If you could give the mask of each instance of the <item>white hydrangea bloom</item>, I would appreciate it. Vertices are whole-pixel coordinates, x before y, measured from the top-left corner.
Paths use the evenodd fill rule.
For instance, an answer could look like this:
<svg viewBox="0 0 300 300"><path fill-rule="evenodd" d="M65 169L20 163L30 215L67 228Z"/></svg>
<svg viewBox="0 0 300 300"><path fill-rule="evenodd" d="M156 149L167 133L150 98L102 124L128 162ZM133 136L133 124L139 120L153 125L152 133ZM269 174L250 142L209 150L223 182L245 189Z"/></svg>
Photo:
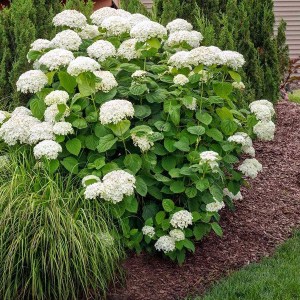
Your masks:
<svg viewBox="0 0 300 300"><path fill-rule="evenodd" d="M183 231L179 229L174 229L169 232L170 237L171 237L176 241L181 241L185 239L185 235Z"/></svg>
<svg viewBox="0 0 300 300"><path fill-rule="evenodd" d="M131 13L122 9L117 9L117 15L124 18L129 18L133 15Z"/></svg>
<svg viewBox="0 0 300 300"><path fill-rule="evenodd" d="M11 116L32 116L32 114L31 110L23 106L21 106L16 108L15 108L13 112L12 111Z"/></svg>
<svg viewBox="0 0 300 300"><path fill-rule="evenodd" d="M79 48L82 42L82 41L79 35L75 31L71 30L65 30L56 34L56 35L51 41L51 43L52 47L64 49L72 51L77 51Z"/></svg>
<svg viewBox="0 0 300 300"><path fill-rule="evenodd" d="M131 137L133 141L133 144L141 149L142 152L147 152L154 144L153 142L149 140L147 136L137 136L136 134L132 134Z"/></svg>
<svg viewBox="0 0 300 300"><path fill-rule="evenodd" d="M212 46L208 47L202 46L197 48L193 49L189 52L189 59L191 63L192 64L196 66L203 64L203 65L207 66L218 65L223 63L223 60L219 57L222 52L219 48Z"/></svg>
<svg viewBox="0 0 300 300"><path fill-rule="evenodd" d="M183 86L189 82L189 80L186 76L182 74L177 74L179 75L176 75L173 79L174 84Z"/></svg>
<svg viewBox="0 0 300 300"><path fill-rule="evenodd" d="M56 15L53 19L53 22L54 26L66 26L72 28L81 28L85 26L87 22L87 20L85 16L81 13L75 10L64 10Z"/></svg>
<svg viewBox="0 0 300 300"><path fill-rule="evenodd" d="M221 56L224 61L224 65L225 65L235 70L239 69L240 68L245 64L245 60L242 54L239 53L234 51L222 51Z"/></svg>
<svg viewBox="0 0 300 300"><path fill-rule="evenodd" d="M129 39L122 42L122 43L118 49L117 51L117 55L122 58L124 58L130 61L130 60L138 58L140 55L136 49L135 48L137 41L136 39Z"/></svg>
<svg viewBox="0 0 300 300"><path fill-rule="evenodd" d="M118 170L110 172L103 177L103 188L101 192L101 196L104 200L109 201L115 204L123 200L124 196L130 196L134 194L135 184L136 180L134 176L125 171L121 170Z"/></svg>
<svg viewBox="0 0 300 300"><path fill-rule="evenodd" d="M95 175L89 175L85 176L82 180L82 183L83 187L86 187L91 184L96 183L101 181L99 177Z"/></svg>
<svg viewBox="0 0 300 300"><path fill-rule="evenodd" d="M80 32L78 33L81 38L84 39L93 39L98 36L100 35L100 33L98 28L99 27L95 25L91 25L87 24L86 26L82 27Z"/></svg>
<svg viewBox="0 0 300 300"><path fill-rule="evenodd" d="M132 14L129 18L129 21L132 26L133 26L144 21L149 21L150 19L143 15L138 13L134 13L136 14Z"/></svg>
<svg viewBox="0 0 300 300"><path fill-rule="evenodd" d="M259 172L262 171L262 166L259 162L259 161L254 158L250 159L245 159L245 160L238 168L238 170L242 172L245 176L252 178L256 178Z"/></svg>
<svg viewBox="0 0 300 300"><path fill-rule="evenodd" d="M175 240L171 237L166 235L161 237L156 241L156 242L154 246L155 247L157 251L163 251L165 253L171 252L175 250Z"/></svg>
<svg viewBox="0 0 300 300"><path fill-rule="evenodd" d="M0 109L0 124L1 124L7 119L11 116L10 115L8 112L4 111L1 111Z"/></svg>
<svg viewBox="0 0 300 300"><path fill-rule="evenodd" d="M191 65L190 52L186 51L179 51L171 56L169 59L168 64L178 69L183 68L191 68Z"/></svg>
<svg viewBox="0 0 300 300"><path fill-rule="evenodd" d="M206 205L206 211L209 212L217 212L223 208L225 207L225 205L223 201L222 202L216 201L213 202Z"/></svg>
<svg viewBox="0 0 300 300"><path fill-rule="evenodd" d="M114 88L118 86L118 82L116 80L114 76L111 72L107 71L96 71L94 72L93 72L97 78L101 79L101 82L96 82L96 87L95 85L96 90L105 92L106 94Z"/></svg>
<svg viewBox="0 0 300 300"><path fill-rule="evenodd" d="M203 163L205 163L214 162L219 160L219 154L217 152L213 151L205 151L201 153L200 154L200 158Z"/></svg>
<svg viewBox="0 0 300 300"><path fill-rule="evenodd" d="M36 93L40 91L46 86L48 82L48 78L47 77L42 71L38 70L31 70L22 74L19 78L16 84L17 86L17 90L23 93Z"/></svg>
<svg viewBox="0 0 300 300"><path fill-rule="evenodd" d="M119 36L126 33L129 33L131 29L131 25L128 19L118 16L112 16L108 18L107 18L102 22L101 27L101 28L105 29L108 36Z"/></svg>
<svg viewBox="0 0 300 300"><path fill-rule="evenodd" d="M54 104L66 104L69 98L69 94L66 91L56 90L51 92L45 97L44 101L47 106L50 106Z"/></svg>
<svg viewBox="0 0 300 300"><path fill-rule="evenodd" d="M45 39L38 39L31 44L31 48L30 50L38 51L42 51L47 49L50 48L51 48L51 42L49 40Z"/></svg>
<svg viewBox="0 0 300 300"><path fill-rule="evenodd" d="M142 229L142 230L143 235L150 236L148 237L153 238L155 234L155 230L153 226L151 226L145 225Z"/></svg>
<svg viewBox="0 0 300 300"><path fill-rule="evenodd" d="M177 31L170 34L167 41L167 45L171 47L175 47L180 45L185 42L190 46L193 48L199 47L200 43L203 39L203 37L201 33L196 31L192 31L180 30L181 31Z"/></svg>
<svg viewBox="0 0 300 300"><path fill-rule="evenodd" d="M59 112L57 105L58 104L54 104L48 107L47 108L44 113L44 119L46 122L55 123L57 123L55 119ZM57 121L64 121L64 118L70 115L70 109L67 107L61 119Z"/></svg>
<svg viewBox="0 0 300 300"><path fill-rule="evenodd" d="M0 138L4 140L4 142L10 146L16 145L19 141L22 144L29 144L30 130L34 125L42 123L37 119L28 114L25 107L20 107L20 110L16 109L12 114L10 118L1 126L0 131Z"/></svg>
<svg viewBox="0 0 300 300"><path fill-rule="evenodd" d="M242 147L241 149L243 153L248 154L254 157L255 155L255 150L253 146L252 140L247 133L241 132L236 132L233 136L229 137L228 140L229 142L233 142L242 145Z"/></svg>
<svg viewBox="0 0 300 300"><path fill-rule="evenodd" d="M71 61L75 59L75 58L72 52L68 50L64 49L53 49L41 56L38 62L41 65L43 65L47 67L50 71L59 69L61 67L66 67Z"/></svg>
<svg viewBox="0 0 300 300"><path fill-rule="evenodd" d="M142 70L138 70L134 72L131 76L133 78L142 78L146 77L147 73L148 75L147 71Z"/></svg>
<svg viewBox="0 0 300 300"><path fill-rule="evenodd" d="M260 104L256 104L256 103L250 106L249 105L251 113L254 113L257 119L261 121L270 121L272 117L272 113L268 106Z"/></svg>
<svg viewBox="0 0 300 300"><path fill-rule="evenodd" d="M50 140L44 140L39 143L33 148L33 152L36 159L41 159L43 156L44 158L52 160L57 159L58 156L61 151L62 153L62 148L60 144L54 141Z"/></svg>
<svg viewBox="0 0 300 300"><path fill-rule="evenodd" d="M189 31L191 31L193 28L192 24L183 19L176 19L168 23L166 27L169 32L172 33L178 31L184 30Z"/></svg>
<svg viewBox="0 0 300 300"><path fill-rule="evenodd" d="M256 134L259 140L266 141L272 141L274 138L276 126L275 125L272 121L259 121L253 128L254 133Z"/></svg>
<svg viewBox="0 0 300 300"><path fill-rule="evenodd" d="M202 70L197 73L201 76L199 81L202 82L207 83L209 79L213 78L213 75L209 73L209 72L205 70Z"/></svg>
<svg viewBox="0 0 300 300"><path fill-rule="evenodd" d="M174 228L178 228L182 229L186 228L190 225L192 225L192 221L193 219L192 215L189 211L185 210L180 210L182 211L175 212L172 216L170 222L170 223Z"/></svg>
<svg viewBox="0 0 300 300"><path fill-rule="evenodd" d="M102 62L106 60L106 59L110 57L114 57L116 54L116 50L113 44L107 41L103 40L99 40L97 41L87 48L87 52L90 57L96 59L100 62Z"/></svg>
<svg viewBox="0 0 300 300"><path fill-rule="evenodd" d="M85 199L92 200L96 199L98 196L99 198L103 189L103 187L102 182L97 182L92 184L91 184L87 186L86 187L84 194Z"/></svg>
<svg viewBox="0 0 300 300"><path fill-rule="evenodd" d="M243 82L233 82L232 84L233 88L237 89L238 90L244 90L245 88L245 86Z"/></svg>
<svg viewBox="0 0 300 300"><path fill-rule="evenodd" d="M262 100L258 100L254 101L253 102L249 104L249 106L250 110L252 106L259 105L264 105L268 107L270 109L272 116L275 114L274 106L273 105L270 101L263 99Z"/></svg>
<svg viewBox="0 0 300 300"><path fill-rule="evenodd" d="M30 128L28 141L30 145L31 144L35 144L40 141L47 140L54 140L55 137L53 133L53 126L51 123L47 122L42 122L34 125Z"/></svg>
<svg viewBox="0 0 300 300"><path fill-rule="evenodd" d="M197 100L198 99L194 98L192 99L192 103L189 104L185 103L184 104L187 109L192 110L193 110L193 111L197 109Z"/></svg>
<svg viewBox="0 0 300 300"><path fill-rule="evenodd" d="M88 57L80 56L71 61L71 62L68 67L67 70L68 73L73 76L77 76L82 73L90 71L91 73L100 69L100 64L96 61L95 60Z"/></svg>
<svg viewBox="0 0 300 300"><path fill-rule="evenodd" d="M74 132L74 130L71 123L67 122L58 122L53 125L53 133L57 135L60 135L65 136L69 134L73 134Z"/></svg>
<svg viewBox="0 0 300 300"><path fill-rule="evenodd" d="M228 196L230 199L234 201L243 200L243 197L240 191L235 195L231 192L230 192L228 188L224 188L223 190L223 194L224 196Z"/></svg>
<svg viewBox="0 0 300 300"><path fill-rule="evenodd" d="M134 108L131 102L130 102L126 100L122 100L116 99L117 100L112 100L105 103L100 107L100 114L99 119L102 125L110 124L115 124L125 119L130 118L134 116Z"/></svg>
<svg viewBox="0 0 300 300"><path fill-rule="evenodd" d="M117 16L118 14L117 10L109 7L105 7L100 9L99 9L94 12L90 17L92 21L92 23L98 26L101 26L102 22L107 18L113 16Z"/></svg>
<svg viewBox="0 0 300 300"><path fill-rule="evenodd" d="M162 39L163 38L167 35L167 31L165 27L158 23L151 21L142 21L144 22L138 23L131 29L130 34L131 37L136 39L141 42L144 42L152 38L158 38Z"/></svg>

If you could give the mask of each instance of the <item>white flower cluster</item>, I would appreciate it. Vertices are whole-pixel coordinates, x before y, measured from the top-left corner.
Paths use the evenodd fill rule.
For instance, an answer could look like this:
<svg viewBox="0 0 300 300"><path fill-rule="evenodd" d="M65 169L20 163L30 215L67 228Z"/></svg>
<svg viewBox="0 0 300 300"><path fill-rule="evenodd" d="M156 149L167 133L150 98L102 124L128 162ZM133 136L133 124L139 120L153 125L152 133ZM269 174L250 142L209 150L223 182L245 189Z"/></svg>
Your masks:
<svg viewBox="0 0 300 300"><path fill-rule="evenodd" d="M96 198L101 196L101 191L102 193L103 186L102 182L97 182L92 184L86 186L86 188L84 194L85 199L92 200L96 199Z"/></svg>
<svg viewBox="0 0 300 300"><path fill-rule="evenodd" d="M133 144L141 149L142 152L147 152L154 144L153 142L149 140L147 136L137 136L136 134L132 134L131 137L133 141Z"/></svg>
<svg viewBox="0 0 300 300"><path fill-rule="evenodd" d="M96 59L100 62L102 62L106 60L106 59L110 57L114 57L116 54L116 50L113 44L107 41L103 40L99 40L97 41L87 48L87 52L90 57Z"/></svg>
<svg viewBox="0 0 300 300"><path fill-rule="evenodd" d="M186 76L182 74L179 74L175 76L173 80L174 84L178 85L183 86L189 82L189 80Z"/></svg>
<svg viewBox="0 0 300 300"><path fill-rule="evenodd" d="M54 138L53 130L53 126L51 123L45 122L38 123L40 122L38 122L31 127L29 131L28 143L31 144L35 144L40 141L47 140L53 140Z"/></svg>
<svg viewBox="0 0 300 300"><path fill-rule="evenodd" d="M67 69L67 71L70 75L75 76L77 76L82 73L90 71L91 73L100 69L100 64L96 61L95 60L88 57L80 56L75 59L71 61Z"/></svg>
<svg viewBox="0 0 300 300"><path fill-rule="evenodd" d="M200 159L199 163L200 165L204 164L208 164L210 167L213 173L216 172L217 172L217 168L219 167L218 160L220 160L219 154L217 152L211 151L205 151L201 153L200 154Z"/></svg>
<svg viewBox="0 0 300 300"><path fill-rule="evenodd" d="M168 63L172 66L178 69L183 68L191 68L191 64L192 64L190 57L190 53L187 51L178 51L178 52L172 55L169 59Z"/></svg>
<svg viewBox="0 0 300 300"><path fill-rule="evenodd" d="M38 62L40 65L44 65L45 66L51 71L59 69L60 67L64 67L68 66L71 61L75 59L75 58L72 52L68 50L64 49L53 49L41 56Z"/></svg>
<svg viewBox="0 0 300 300"><path fill-rule="evenodd" d="M118 82L116 80L114 76L111 72L107 71L95 71L94 74L95 74L97 78L101 79L101 81L100 82L96 82L95 88L97 89L95 90L104 91L102 92L107 93L110 91L114 88L118 86Z"/></svg>
<svg viewBox="0 0 300 300"><path fill-rule="evenodd" d="M253 158L251 159L245 159L245 160L238 168L238 170L242 172L245 176L252 178L256 178L259 172L262 171L262 166L259 162L259 161Z"/></svg>
<svg viewBox="0 0 300 300"><path fill-rule="evenodd" d="M233 88L237 89L238 90L244 90L245 88L245 86L243 82L233 82L232 84Z"/></svg>
<svg viewBox="0 0 300 300"><path fill-rule="evenodd" d="M167 235L163 236L161 236L156 242L154 246L155 247L157 251L163 251L166 255L166 253L174 251L176 247L175 246L175 242L174 238L171 237Z"/></svg>
<svg viewBox="0 0 300 300"><path fill-rule="evenodd" d="M59 90L56 90L51 92L45 97L44 101L47 106L49 106L53 104L66 104L69 98L69 94L67 92Z"/></svg>
<svg viewBox="0 0 300 300"><path fill-rule="evenodd" d="M81 13L75 10L65 10L60 13L59 13L53 18L53 22L54 26L66 26L72 28L81 28L85 26L87 21L86 17Z"/></svg>
<svg viewBox="0 0 300 300"><path fill-rule="evenodd" d="M155 230L153 226L151 226L145 225L142 229L142 230L143 235L150 236L148 237L153 238L155 234Z"/></svg>
<svg viewBox="0 0 300 300"><path fill-rule="evenodd" d="M51 48L51 42L49 40L45 39L38 39L31 44L31 48L30 50L38 51L42 51L47 49L50 48Z"/></svg>
<svg viewBox="0 0 300 300"><path fill-rule="evenodd" d="M196 31L192 31L180 30L181 31L177 31L170 34L167 41L167 45L171 47L176 47L181 46L184 42L188 44L190 47L194 48L199 47L200 43L203 39L203 37L201 33Z"/></svg>
<svg viewBox="0 0 300 300"><path fill-rule="evenodd" d="M170 222L170 223L174 228L178 228L182 229L186 228L190 225L192 225L192 221L193 219L192 215L189 211L185 210L180 210L182 211L175 212L172 216Z"/></svg>
<svg viewBox="0 0 300 300"><path fill-rule="evenodd" d="M165 27L158 23L151 21L143 21L133 26L130 32L130 36L138 41L143 42L147 41L149 39L154 38L158 38L162 39L163 38L167 35L167 31Z"/></svg>
<svg viewBox="0 0 300 300"><path fill-rule="evenodd" d="M209 212L217 212L223 208L225 207L225 205L223 201L220 202L216 200L215 201L210 203L206 205L206 211Z"/></svg>
<svg viewBox="0 0 300 300"><path fill-rule="evenodd" d="M222 52L221 56L224 62L223 64L235 70L236 70L240 68L245 64L245 60L242 54L239 53L234 51L222 51Z"/></svg>
<svg viewBox="0 0 300 300"><path fill-rule="evenodd" d="M82 179L82 183L83 187L87 187L89 185L95 183L100 182L100 178L98 176L94 175L88 175L86 176Z"/></svg>
<svg viewBox="0 0 300 300"><path fill-rule="evenodd" d="M208 47L202 46L192 50L189 52L189 56L190 64L197 66L202 64L206 66L218 65L222 65L224 62L221 56L222 52L218 47L210 46Z"/></svg>
<svg viewBox="0 0 300 300"><path fill-rule="evenodd" d="M193 97L192 102L190 103L184 103L185 107L190 110L194 110L193 111L197 109L197 99Z"/></svg>
<svg viewBox="0 0 300 300"><path fill-rule="evenodd" d="M108 36L119 36L126 33L129 33L131 29L131 25L128 19L118 16L112 16L110 17L105 19L101 24L101 28L105 29Z"/></svg>
<svg viewBox="0 0 300 300"><path fill-rule="evenodd" d="M70 115L70 109L67 107L60 120L56 120L56 116L59 114L59 110L58 109L57 104L53 104L46 108L45 112L44 113L44 119L46 122L55 123L59 121L64 121L64 118Z"/></svg>
<svg viewBox="0 0 300 300"><path fill-rule="evenodd" d="M140 55L136 49L135 47L136 47L137 40L135 39L129 39L122 42L122 43L118 49L117 51L117 55L121 58L124 58L130 61L130 60L138 58Z"/></svg>
<svg viewBox="0 0 300 300"><path fill-rule="evenodd" d="M260 140L265 141L270 141L274 139L275 131L276 128L274 123L271 120L275 113L275 111L273 105L270 101L266 100L258 100L251 103L250 103L249 107L251 112L255 114L256 118L260 121L254 126L253 130L254 132Z"/></svg>
<svg viewBox="0 0 300 300"><path fill-rule="evenodd" d="M56 142L51 140L44 140L36 145L33 149L33 152L36 159L41 159L42 157L46 157L44 158L51 160L57 159L58 156L61 151L62 153L62 148L59 143Z"/></svg>
<svg viewBox="0 0 300 300"><path fill-rule="evenodd" d="M99 9L94 12L90 17L94 25L101 26L102 22L107 18L108 18L112 16L116 16L118 15L118 11L115 9L109 7L106 7Z"/></svg>
<svg viewBox="0 0 300 300"><path fill-rule="evenodd" d="M185 239L185 235L183 231L179 229L174 229L169 232L170 237L171 237L176 241L181 241Z"/></svg>
<svg viewBox="0 0 300 300"><path fill-rule="evenodd" d="M126 100L122 100L116 99L117 100L112 100L105 103L100 107L100 113L99 117L101 124L105 125L108 124L115 124L125 119L130 118L134 116L134 108L131 102L130 102Z"/></svg>
<svg viewBox="0 0 300 300"><path fill-rule="evenodd" d="M209 72L205 70L202 70L197 73L201 76L200 78L200 82L204 82L204 83L208 82L208 80L213 78L213 75L209 73Z"/></svg>
<svg viewBox="0 0 300 300"><path fill-rule="evenodd" d="M134 72L131 76L131 77L135 79L136 78L145 78L148 73L147 72L147 71L142 70L138 70Z"/></svg>
<svg viewBox="0 0 300 300"><path fill-rule="evenodd" d="M16 84L17 86L17 90L23 93L36 93L40 91L46 86L48 82L48 78L47 77L42 71L38 70L31 70L22 74L19 78Z"/></svg>
<svg viewBox="0 0 300 300"><path fill-rule="evenodd" d="M74 130L71 123L67 122L58 122L53 125L53 133L57 135L65 136L69 134L73 134L74 132Z"/></svg>
<svg viewBox="0 0 300 300"><path fill-rule="evenodd" d="M79 48L82 42L82 41L79 35L75 31L71 30L65 30L56 34L56 35L51 41L51 45L53 46L51 47L64 49L72 51L77 51Z"/></svg>
<svg viewBox="0 0 300 300"><path fill-rule="evenodd" d="M183 19L175 19L167 24L166 29L171 33L178 31L184 30L187 31L191 31L193 28L192 24Z"/></svg>
<svg viewBox="0 0 300 300"><path fill-rule="evenodd" d="M86 26L82 27L80 32L78 33L81 38L84 39L93 39L98 36L100 35L99 28L95 25L91 25L87 24Z"/></svg>
<svg viewBox="0 0 300 300"><path fill-rule="evenodd" d="M230 192L228 188L224 188L223 190L223 194L224 196L228 196L231 200L235 201L239 200L243 200L243 197L240 191L235 195L231 192Z"/></svg>
<svg viewBox="0 0 300 300"><path fill-rule="evenodd" d="M241 150L245 153L251 155L253 158L255 155L255 150L253 146L252 140L249 136L249 135L243 132L237 132L232 136L228 138L228 141L243 145Z"/></svg>
<svg viewBox="0 0 300 300"><path fill-rule="evenodd" d="M138 13L130 15L129 20L129 21L131 25L132 26L133 26L141 22L146 21L150 21L148 20L150 19L145 16L141 14Z"/></svg>

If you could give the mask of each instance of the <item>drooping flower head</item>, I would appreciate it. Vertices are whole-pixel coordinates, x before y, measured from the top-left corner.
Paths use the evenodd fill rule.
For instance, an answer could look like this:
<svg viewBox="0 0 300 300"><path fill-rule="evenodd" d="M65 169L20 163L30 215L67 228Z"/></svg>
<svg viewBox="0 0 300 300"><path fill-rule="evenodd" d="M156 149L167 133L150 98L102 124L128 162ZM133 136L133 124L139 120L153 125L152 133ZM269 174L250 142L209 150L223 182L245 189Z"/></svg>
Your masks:
<svg viewBox="0 0 300 300"><path fill-rule="evenodd" d="M155 230L153 226L151 226L145 225L142 229L143 236L144 235L149 236L150 238L154 237L155 233Z"/></svg>
<svg viewBox="0 0 300 300"><path fill-rule="evenodd" d="M69 98L69 94L66 91L56 90L51 92L45 97L44 101L47 106L49 106L53 104L66 104Z"/></svg>
<svg viewBox="0 0 300 300"><path fill-rule="evenodd" d="M62 153L62 148L59 143L56 142L51 140L44 140L36 145L33 149L34 155L36 159L41 159L42 157L46 157L44 158L51 160L57 159L58 156L61 151Z"/></svg>
<svg viewBox="0 0 300 300"><path fill-rule="evenodd" d="M96 183L101 181L99 177L94 175L88 175L86 176L82 179L82 183L83 187L86 187L91 184Z"/></svg>
<svg viewBox="0 0 300 300"><path fill-rule="evenodd" d="M259 162L259 161L253 158L251 159L245 159L243 163L238 167L238 170L242 172L245 176L252 178L256 178L259 172L262 171L262 166Z"/></svg>
<svg viewBox="0 0 300 300"><path fill-rule="evenodd" d="M170 223L174 228L178 228L182 229L186 228L190 225L192 225L192 221L193 219L192 215L189 211L185 210L180 210L182 211L175 212L172 216L170 222Z"/></svg>
<svg viewBox="0 0 300 300"><path fill-rule="evenodd" d="M210 203L206 205L206 211L209 212L217 212L223 208L225 207L225 205L223 201L219 202L221 201L214 200L216 201Z"/></svg>
<svg viewBox="0 0 300 300"><path fill-rule="evenodd" d="M51 48L51 42L49 40L45 39L39 39L35 40L31 45L31 49L29 50L41 51L45 50L49 48Z"/></svg>
<svg viewBox="0 0 300 300"><path fill-rule="evenodd" d="M58 122L53 125L53 133L57 135L65 136L69 134L73 134L74 132L74 130L71 123L67 122Z"/></svg>
<svg viewBox="0 0 300 300"><path fill-rule="evenodd" d="M19 78L16 84L17 86L17 90L23 93L36 93L40 91L46 86L48 82L48 78L47 77L42 71L38 70L31 70L22 74Z"/></svg>
<svg viewBox="0 0 300 300"><path fill-rule="evenodd" d="M160 237L157 241L154 246L155 247L157 251L163 251L165 254L170 252L174 251L176 247L175 246L175 240L171 237L167 235Z"/></svg>
<svg viewBox="0 0 300 300"><path fill-rule="evenodd" d="M170 237L171 237L176 241L181 241L185 239L185 235L183 231L179 229L174 229L169 232Z"/></svg>
<svg viewBox="0 0 300 300"><path fill-rule="evenodd" d="M95 85L96 90L103 91L104 93L108 93L110 91L114 88L118 86L118 82L116 80L114 76L111 72L107 71L95 71L94 74L98 78L102 80L100 82L96 82L96 87Z"/></svg>
<svg viewBox="0 0 300 300"><path fill-rule="evenodd" d="M87 21L86 17L81 13L75 10L64 10L56 15L53 19L53 22L54 26L66 26L72 28L81 28L85 26Z"/></svg>

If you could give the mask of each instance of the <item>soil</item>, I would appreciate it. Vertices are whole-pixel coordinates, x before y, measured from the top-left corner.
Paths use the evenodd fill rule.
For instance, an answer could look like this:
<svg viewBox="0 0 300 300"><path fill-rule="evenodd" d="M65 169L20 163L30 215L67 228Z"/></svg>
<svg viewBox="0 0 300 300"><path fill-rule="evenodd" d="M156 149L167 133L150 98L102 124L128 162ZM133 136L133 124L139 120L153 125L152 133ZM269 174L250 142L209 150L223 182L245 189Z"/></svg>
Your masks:
<svg viewBox="0 0 300 300"><path fill-rule="evenodd" d="M277 128L275 140L267 143L255 142L256 157L263 165L263 172L254 180L250 181L250 188L241 190L245 200L236 203L236 208L235 212L224 210L221 214L221 223L224 233L222 238L218 237L213 233L197 244L195 253L188 256L186 263L181 267L169 261L157 256L151 256L145 253L138 255L132 253L124 263L126 275L126 286L111 292L110 299L127 300L169 300L182 299L189 295L201 294L215 281L241 267L272 254L278 245L291 236L293 229L299 227L300 219L300 105L282 100L277 106Z"/></svg>

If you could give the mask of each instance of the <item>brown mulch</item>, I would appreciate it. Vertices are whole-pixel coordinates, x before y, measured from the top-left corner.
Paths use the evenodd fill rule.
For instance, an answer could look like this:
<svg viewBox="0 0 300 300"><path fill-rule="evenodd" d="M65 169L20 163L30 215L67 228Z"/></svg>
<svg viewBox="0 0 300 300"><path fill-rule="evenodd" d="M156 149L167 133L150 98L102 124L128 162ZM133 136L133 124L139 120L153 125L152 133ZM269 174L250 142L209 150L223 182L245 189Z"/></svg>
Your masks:
<svg viewBox="0 0 300 300"><path fill-rule="evenodd" d="M300 106L290 102L282 101L277 106L277 129L275 141L266 143L255 142L257 158L263 165L263 171L256 179L251 181L251 188L243 190L244 200L237 203L235 212L224 210L221 214L221 225L224 231L224 235L221 239L214 234L211 234L197 245L195 254L189 256L185 264L180 267L169 261L149 254L131 255L124 264L126 275L126 286L112 293L110 299L151 300L161 299L165 300L182 299L188 295L203 293L208 286L225 275L251 262L257 261L262 257L271 255L275 248L290 236L293 229L299 226L300 222Z"/></svg>

